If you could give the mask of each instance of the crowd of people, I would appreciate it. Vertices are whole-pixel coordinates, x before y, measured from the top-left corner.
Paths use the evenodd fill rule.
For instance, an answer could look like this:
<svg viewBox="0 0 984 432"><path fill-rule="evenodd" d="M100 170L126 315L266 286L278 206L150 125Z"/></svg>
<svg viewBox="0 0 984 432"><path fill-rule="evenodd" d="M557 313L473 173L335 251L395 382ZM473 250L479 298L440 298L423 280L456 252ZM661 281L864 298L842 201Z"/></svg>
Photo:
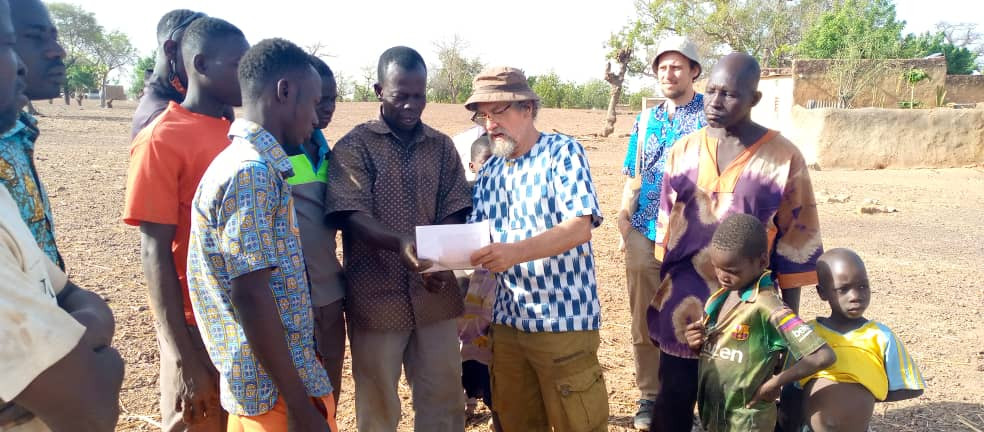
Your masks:
<svg viewBox="0 0 984 432"><path fill-rule="evenodd" d="M491 409L493 431L606 431L609 423L608 391L599 357L601 317L591 237L603 220L585 150L575 138L537 129L540 100L517 67L489 67L479 73L464 107L485 133L462 155L449 137L421 121L427 98L427 66L418 51L396 46L379 56L376 90L380 115L353 128L332 146L325 138L339 95L331 67L287 40L270 38L251 45L243 32L227 21L189 10L174 10L162 17L157 28L157 61L134 116L122 222L139 228L141 257L160 349L160 419L164 431L334 431L347 341L350 350L357 430L365 432L395 431L401 418L400 374L410 383L415 431L463 431L479 397ZM683 37L664 39L651 65L666 100L638 114L623 165L627 179L616 224L622 239L639 401L634 428L655 431L691 431L696 405L700 424L708 431L862 431L868 428L875 402L916 398L924 389L923 377L889 327L863 317L872 293L862 258L848 249L823 250L818 214L806 162L791 141L751 120L760 72L753 56L727 54L709 71L703 95L693 85L704 72L696 45ZM21 110L29 99L56 98L65 79L64 53L46 7L40 0L0 0L0 198L0 431L110 431L117 424L124 363L112 344L116 323L104 300L67 279L46 192L34 166L33 149L40 132L35 119ZM436 263L418 256L413 231L419 225L488 223L492 242L471 254L472 272L429 271ZM797 316L801 287L814 285L831 314L808 322ZM342 232L342 263L336 254L338 232Z"/></svg>

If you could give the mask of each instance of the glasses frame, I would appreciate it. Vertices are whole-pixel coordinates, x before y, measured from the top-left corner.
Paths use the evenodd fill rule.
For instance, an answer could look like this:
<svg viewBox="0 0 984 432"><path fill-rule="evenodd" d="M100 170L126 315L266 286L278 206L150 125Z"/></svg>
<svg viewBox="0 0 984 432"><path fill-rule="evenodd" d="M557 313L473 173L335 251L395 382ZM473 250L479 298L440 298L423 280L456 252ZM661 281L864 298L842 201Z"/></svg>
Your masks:
<svg viewBox="0 0 984 432"><path fill-rule="evenodd" d="M498 110L493 110L487 114L476 111L471 118L472 122L480 126L486 126L489 120L496 121L495 118L497 118L515 106L516 102L511 102L503 108Z"/></svg>

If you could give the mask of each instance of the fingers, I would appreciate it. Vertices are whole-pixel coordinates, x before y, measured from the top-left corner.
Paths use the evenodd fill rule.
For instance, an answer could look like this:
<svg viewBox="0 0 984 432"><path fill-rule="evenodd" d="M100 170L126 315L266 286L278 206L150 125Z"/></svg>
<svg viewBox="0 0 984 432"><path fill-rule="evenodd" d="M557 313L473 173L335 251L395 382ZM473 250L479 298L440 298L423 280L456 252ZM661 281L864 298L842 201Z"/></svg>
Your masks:
<svg viewBox="0 0 984 432"><path fill-rule="evenodd" d="M491 245L482 248L476 251L470 256L471 264L476 266L480 265L484 266L487 259L491 252Z"/></svg>
<svg viewBox="0 0 984 432"><path fill-rule="evenodd" d="M434 266L434 261L427 259L418 259L416 266L418 272L422 272Z"/></svg>

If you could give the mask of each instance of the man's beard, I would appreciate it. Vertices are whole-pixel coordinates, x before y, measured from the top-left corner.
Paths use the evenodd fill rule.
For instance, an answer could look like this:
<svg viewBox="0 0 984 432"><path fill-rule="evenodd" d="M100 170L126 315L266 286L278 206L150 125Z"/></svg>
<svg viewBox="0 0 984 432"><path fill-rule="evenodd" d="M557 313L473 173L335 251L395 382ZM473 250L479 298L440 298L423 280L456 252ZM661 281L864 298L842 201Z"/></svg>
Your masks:
<svg viewBox="0 0 984 432"><path fill-rule="evenodd" d="M492 150L493 155L504 158L507 158L513 154L517 146L517 141L502 133L498 138L493 140L494 144Z"/></svg>

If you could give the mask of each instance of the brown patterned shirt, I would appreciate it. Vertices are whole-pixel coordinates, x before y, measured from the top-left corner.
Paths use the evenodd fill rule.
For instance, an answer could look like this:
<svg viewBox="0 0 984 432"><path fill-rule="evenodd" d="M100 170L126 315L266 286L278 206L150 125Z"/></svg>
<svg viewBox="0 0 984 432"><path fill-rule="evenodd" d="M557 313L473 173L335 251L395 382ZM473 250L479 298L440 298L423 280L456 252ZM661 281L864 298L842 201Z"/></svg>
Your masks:
<svg viewBox="0 0 984 432"><path fill-rule="evenodd" d="M333 218L340 213L358 211L365 212L384 226L401 234L414 235L416 226L436 224L456 213L471 207L471 194L458 153L449 137L421 123L410 143L403 143L390 129L383 119L360 124L339 140L333 149L326 195L326 217ZM343 230L343 258L347 283L346 312L351 325L370 330L405 330L459 316L463 310L462 298L457 286L447 286L433 293L425 290L421 276L406 269L396 252L372 248Z"/></svg>

